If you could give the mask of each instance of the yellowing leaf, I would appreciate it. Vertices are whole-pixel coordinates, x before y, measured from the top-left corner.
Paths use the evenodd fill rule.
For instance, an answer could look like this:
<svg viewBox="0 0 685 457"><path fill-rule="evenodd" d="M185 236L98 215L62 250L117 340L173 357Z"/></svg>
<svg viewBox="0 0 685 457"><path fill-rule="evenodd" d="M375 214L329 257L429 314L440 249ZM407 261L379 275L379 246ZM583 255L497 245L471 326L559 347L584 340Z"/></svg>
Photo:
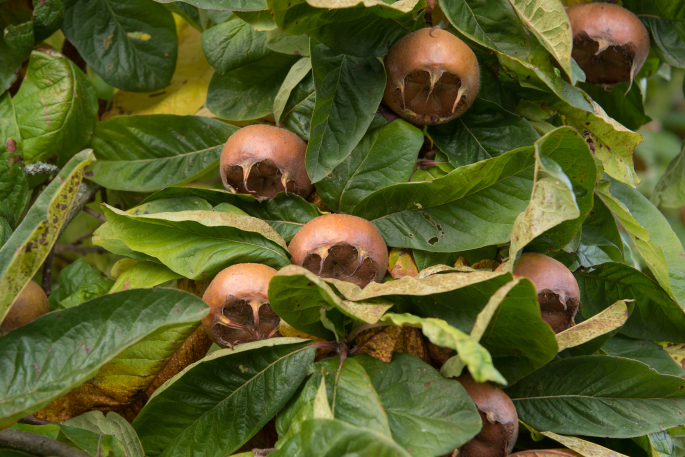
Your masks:
<svg viewBox="0 0 685 457"><path fill-rule="evenodd" d="M685 368L685 344L681 344L666 342L658 342L659 345L670 355L673 360L681 366Z"/></svg>
<svg viewBox="0 0 685 457"><path fill-rule="evenodd" d="M160 91L151 93L139 93L119 91L115 94L111 108L101 116L103 120L120 115L163 114L188 115L195 114L205 103L209 82L214 72L204 56L200 39L201 33L184 22L179 27L179 44L177 65L170 85ZM150 40L150 36L146 34L134 35L129 33L132 38L144 40Z"/></svg>
<svg viewBox="0 0 685 457"><path fill-rule="evenodd" d="M362 4L366 7L382 6L394 9L404 13L407 13L413 10L419 0L399 0L390 4L382 0L307 0L307 3L313 7L330 9L349 8Z"/></svg>
<svg viewBox="0 0 685 457"><path fill-rule="evenodd" d="M600 313L583 322L557 334L556 337L559 347L559 351L585 343L599 336L614 330L622 326L628 318L628 311L625 300L620 300L607 308Z"/></svg>
<svg viewBox="0 0 685 457"><path fill-rule="evenodd" d="M392 248L389 254L389 260L388 271L395 280L406 276L415 277L418 275L418 269L412 258L410 253L408 251L398 248Z"/></svg>
<svg viewBox="0 0 685 457"><path fill-rule="evenodd" d="M570 449L585 457L626 457L625 455L606 448L591 442L570 436L565 436L550 432L540 432L541 434L558 442Z"/></svg>

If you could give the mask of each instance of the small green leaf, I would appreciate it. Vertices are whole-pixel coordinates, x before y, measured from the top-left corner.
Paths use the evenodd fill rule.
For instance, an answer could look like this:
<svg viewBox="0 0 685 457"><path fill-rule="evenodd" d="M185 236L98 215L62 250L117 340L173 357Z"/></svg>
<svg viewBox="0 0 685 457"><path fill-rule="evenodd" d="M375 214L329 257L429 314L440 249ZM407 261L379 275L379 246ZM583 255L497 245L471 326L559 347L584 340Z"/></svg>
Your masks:
<svg viewBox="0 0 685 457"><path fill-rule="evenodd" d="M419 129L404 121L398 119L386 125L368 131L341 164L337 165L330 175L323 178L316 186L318 194L329 209L349 214L358 202L379 188L408 181L416 162L424 137Z"/></svg>
<svg viewBox="0 0 685 457"><path fill-rule="evenodd" d="M267 37L266 46L273 51L280 53L303 56L310 56L309 41L309 37L305 34L293 36L279 29L275 29L268 32Z"/></svg>
<svg viewBox="0 0 685 457"><path fill-rule="evenodd" d="M312 67L310 58L306 57L301 59L291 67L274 100L274 106L273 110L275 120L278 125L281 122L284 111L294 89L309 75L311 75ZM307 50L308 48L308 40L307 42Z"/></svg>
<svg viewBox="0 0 685 457"><path fill-rule="evenodd" d="M3 292L0 296L0 319L4 318L11 305L41 266L58 237L65 219L72 205L84 175L85 169L93 159L92 152L88 149L74 156L39 196L13 234L0 250L0 288Z"/></svg>
<svg viewBox="0 0 685 457"><path fill-rule="evenodd" d="M24 54L15 54L5 40L3 31L7 28L30 22L32 18L31 3L25 2L14 2L6 1L0 3L0 95L8 89L15 81L19 70L23 63L30 53L30 49Z"/></svg>
<svg viewBox="0 0 685 457"><path fill-rule="evenodd" d="M221 119L240 121L258 119L271 113L275 98L292 65L298 60L298 56L292 56L271 52L266 58L242 66L224 74L215 73L210 82L207 94L207 108Z"/></svg>
<svg viewBox="0 0 685 457"><path fill-rule="evenodd" d="M683 422L680 414L685 406L685 380L674 376L660 375L643 363L617 357L603 356L581 356L553 362L505 390L516 406L519 419L538 430L558 433L617 438L635 437L672 427Z"/></svg>
<svg viewBox="0 0 685 457"><path fill-rule="evenodd" d="M209 308L200 299L182 291L165 289L149 290L139 289L100 297L79 306L47 314L3 337L0 346L0 370L7 375L0 378L0 418L3 423L11 422L36 411L94 376L102 365L108 362L129 346L158 331L197 321L207 314Z"/></svg>
<svg viewBox="0 0 685 457"><path fill-rule="evenodd" d="M201 9L210 10L218 10L222 11L226 10L235 11L257 11L266 9L266 5L265 0L181 0L188 4L193 5ZM169 3L177 0L154 0L160 3Z"/></svg>
<svg viewBox="0 0 685 457"><path fill-rule="evenodd" d="M191 279L207 279L222 269L236 263L252 262L263 263L278 268L282 267L290 263L285 242L265 221L250 217L211 211L185 211L133 216L105 204L104 213L116 237L120 239L131 249L154 257L173 271Z"/></svg>
<svg viewBox="0 0 685 457"><path fill-rule="evenodd" d="M104 81L113 86L127 91L138 92L150 92L164 88L170 83L176 64L178 48L178 41L172 13L162 6L150 0L64 0L66 13L62 29L67 39L71 41L85 61Z"/></svg>
<svg viewBox="0 0 685 457"><path fill-rule="evenodd" d="M228 455L235 451L279 412L301 384L306 374L306 368L314 359L315 347L307 348L308 341L295 338L274 338L267 340L239 345L232 349L219 350L187 368L158 389L134 421L133 426L140 438L147 455L154 457Z"/></svg>
<svg viewBox="0 0 685 457"><path fill-rule="evenodd" d="M68 308L108 293L113 284L112 280L108 278L98 270L87 263L83 258L79 258L60 272L58 279L59 288L50 297L50 301L58 302L61 308Z"/></svg>
<svg viewBox="0 0 685 457"><path fill-rule="evenodd" d="M57 164L64 164L78 151L86 145L95 124L98 107L95 89L91 81L70 59L49 53L38 51L33 51L25 79L13 100L17 119L22 138L23 156L25 162L45 161L57 157Z"/></svg>
<svg viewBox="0 0 685 457"><path fill-rule="evenodd" d="M35 42L39 43L49 37L55 32L60 29L65 15L65 7L62 0L43 0L34 5L33 18L34 33L35 37Z"/></svg>
<svg viewBox="0 0 685 457"><path fill-rule="evenodd" d="M325 46L317 44L313 39L310 43L312 59L312 66L316 91L316 103L312 119L306 156L307 171L312 182L317 182L324 178L349 155L365 133L373 118L376 109L382 98L386 78L383 66L376 58L358 58L342 54L337 54Z"/></svg>
<svg viewBox="0 0 685 457"><path fill-rule="evenodd" d="M153 287L175 279L180 279L182 276L174 272L167 267L153 262L142 261L137 263L132 269L127 270L120 275L110 289L110 293L117 292L123 290Z"/></svg>
<svg viewBox="0 0 685 457"><path fill-rule="evenodd" d="M621 333L633 338L656 341L664 340L676 343L685 343L685 315L679 304L654 281L641 272L621 263L605 263L590 269L576 271L575 276L581 291L582 315L587 319L599 313L620 299L635 299L635 308L631 316L621 329Z"/></svg>
<svg viewBox="0 0 685 457"><path fill-rule="evenodd" d="M652 195L651 200L656 207L675 208L680 208L685 206L685 143L681 153L671 161L666 171L659 181Z"/></svg>
<svg viewBox="0 0 685 457"><path fill-rule="evenodd" d="M673 359L665 349L659 344L649 341L630 338L621 334L617 334L603 345L602 349L612 356L622 357L643 362L661 374L670 375L680 377L685 376L685 369Z"/></svg>
<svg viewBox="0 0 685 457"><path fill-rule="evenodd" d="M682 20L671 20L654 17L642 17L641 19L650 32L650 43L652 48L663 61L673 66L681 68L685 68L685 24Z"/></svg>
<svg viewBox="0 0 685 457"><path fill-rule="evenodd" d="M16 155L22 158L22 139L20 133L15 111L14 104L9 92L5 92L0 97L0 160L11 159Z"/></svg>
<svg viewBox="0 0 685 457"><path fill-rule="evenodd" d="M183 184L195 180L217 166L223 146L228 139L238 128L213 119L197 116L160 115L118 116L106 121L97 123L89 144L93 149L98 160L88 169L94 174L89 179L110 189L144 192L156 191L171 185Z"/></svg>
<svg viewBox="0 0 685 457"><path fill-rule="evenodd" d="M21 163L14 163L10 161L0 159L0 200L3 204L0 208L0 216L6 219L11 227L16 227L19 223L29 203L31 195L29 191L28 179Z"/></svg>
<svg viewBox="0 0 685 457"><path fill-rule="evenodd" d="M125 449L127 457L143 457L144 453L138 437L128 421L115 412L109 412L106 417L101 411L92 411L66 421L64 425L91 431L100 435L111 435L121 442Z"/></svg>
<svg viewBox="0 0 685 457"><path fill-rule="evenodd" d="M10 48L10 51L17 55L28 55L31 53L34 43L34 37L33 22L31 21L17 25L10 25L5 28L4 35L5 44Z"/></svg>
<svg viewBox="0 0 685 457"><path fill-rule="evenodd" d="M250 63L256 62L267 57L270 51L266 46L266 32L257 32L247 23L241 19L233 19L206 30L202 34L202 47L208 62L220 73L225 73Z"/></svg>

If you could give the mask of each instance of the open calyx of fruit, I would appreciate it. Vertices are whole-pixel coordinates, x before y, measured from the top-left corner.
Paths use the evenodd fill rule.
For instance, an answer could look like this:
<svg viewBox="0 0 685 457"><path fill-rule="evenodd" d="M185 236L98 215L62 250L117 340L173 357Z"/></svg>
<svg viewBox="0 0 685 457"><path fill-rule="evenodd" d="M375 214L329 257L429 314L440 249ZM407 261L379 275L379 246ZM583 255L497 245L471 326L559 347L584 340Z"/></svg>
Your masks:
<svg viewBox="0 0 685 457"><path fill-rule="evenodd" d="M212 152L216 176L194 186L184 168L175 184L161 187L101 205L107 222L95 231L93 243L125 259L116 260L117 281L106 298L127 297L140 288L151 294L173 285L187 292L164 300L186 300L209 310L194 321L162 325L186 310L180 306L155 315L160 327L132 341L128 352L106 354L96 374L30 411L37 419L63 422L87 410L115 412L131 423L149 457L297 456L544 457L578 457L572 449L592 449L582 456L613 455L593 441L646 439L680 424L683 385L669 355L658 359L670 372L662 373L630 357L669 338L676 341L685 323L662 264L654 266L651 276L632 267L618 224L624 224L633 242L668 256L630 229L648 223L629 205L640 198L629 182L631 132L616 123L574 83L578 80L604 91L636 79L650 52L650 33L637 15L614 3L582 2L552 11L568 36L567 63L545 31L512 2L480 2L502 13L502 28L517 39L492 45L493 35L472 31L460 2L438 1L430 24L425 17L435 2L396 2L338 3L266 0L267 10L255 12L251 3L219 25L226 43L235 36L264 50L260 66L215 72L214 87L238 79L280 81L274 91L241 107L245 112L274 97L274 116L233 120L215 104L217 119L192 117L211 139L194 149ZM8 307L0 336L19 339L51 309L74 313L31 281ZM121 116L104 121L101 132L145 131L144 115L124 126ZM343 25L353 32L333 41L327 32ZM607 381L605 373L636 376L634 385L617 375ZM179 145L193 139L171 131ZM668 337L654 336L667 320ZM135 373L134 364L146 364L146 373ZM384 26L395 31L378 42ZM123 335L137 324L116 327Z"/></svg>

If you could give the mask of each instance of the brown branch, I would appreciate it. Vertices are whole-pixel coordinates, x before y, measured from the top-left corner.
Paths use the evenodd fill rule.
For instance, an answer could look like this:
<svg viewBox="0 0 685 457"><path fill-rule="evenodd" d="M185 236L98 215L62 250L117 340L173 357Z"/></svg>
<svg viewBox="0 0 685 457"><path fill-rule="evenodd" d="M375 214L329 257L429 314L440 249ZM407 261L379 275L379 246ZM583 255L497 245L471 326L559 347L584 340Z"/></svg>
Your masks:
<svg viewBox="0 0 685 457"><path fill-rule="evenodd" d="M102 222L107 222L106 217L102 214L88 207L83 206L83 212L84 212L89 215Z"/></svg>
<svg viewBox="0 0 685 457"><path fill-rule="evenodd" d="M77 246L70 244L60 244L54 246L54 252L58 254L67 253L71 253L84 255L90 253L94 253L101 254L107 252L104 248L96 246Z"/></svg>
<svg viewBox="0 0 685 457"><path fill-rule="evenodd" d="M32 425L48 425L52 424L57 422L55 422L38 418L34 416L27 416L17 421L20 423Z"/></svg>
<svg viewBox="0 0 685 457"><path fill-rule="evenodd" d="M86 239L92 237L94 233L94 231L91 231L87 233L80 236L73 240L70 244L73 245L77 245L79 244Z"/></svg>
<svg viewBox="0 0 685 457"><path fill-rule="evenodd" d="M11 429L0 430L0 444L1 446L42 456L67 457L90 457L87 453L74 448L66 444L56 441L42 435Z"/></svg>

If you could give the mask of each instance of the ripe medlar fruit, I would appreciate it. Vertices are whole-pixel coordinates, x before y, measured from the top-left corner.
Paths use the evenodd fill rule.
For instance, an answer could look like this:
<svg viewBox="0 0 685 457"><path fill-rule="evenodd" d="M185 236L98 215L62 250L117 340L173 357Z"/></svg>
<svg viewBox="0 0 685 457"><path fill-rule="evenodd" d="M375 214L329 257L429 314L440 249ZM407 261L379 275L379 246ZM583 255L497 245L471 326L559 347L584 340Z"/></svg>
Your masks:
<svg viewBox="0 0 685 457"><path fill-rule="evenodd" d="M41 287L34 281L30 281L16 299L0 325L0 336L3 336L13 330L29 323L41 316L49 312L49 304L47 295Z"/></svg>
<svg viewBox="0 0 685 457"><path fill-rule="evenodd" d="M567 329L573 320L580 304L580 293L578 284L572 273L560 262L543 254L535 253L526 253L521 255L520 259L513 271L514 278L525 277L531 280L535 286L543 320L551 326L554 332L558 333ZM501 265L494 271L502 271Z"/></svg>
<svg viewBox="0 0 685 457"><path fill-rule="evenodd" d="M389 50L385 60L387 75L387 81L383 99L390 108L407 121L419 126L445 123L463 114L475 100L480 84L480 74L478 62L474 53L465 43L450 32L437 28L424 28L407 35L395 43Z"/></svg>
<svg viewBox="0 0 685 457"><path fill-rule="evenodd" d="M276 270L266 265L250 263L234 265L223 270L213 279L203 296L203 300L210 306L210 313L201 321L205 330L216 344L224 348L234 346L238 344L266 339L277 336L280 317L272 310L268 301L268 285L272 277L276 274Z"/></svg>
<svg viewBox="0 0 685 457"><path fill-rule="evenodd" d="M385 274L388 264L388 250L382 235L374 225L360 217L338 214L329 214L315 218L303 226L294 237L289 246L293 264L301 266L323 278L334 278L364 287L372 281L380 281Z"/></svg>
<svg viewBox="0 0 685 457"><path fill-rule="evenodd" d="M566 8L572 29L573 37L573 45L572 56L585 73L587 83L611 86L628 81L632 84L633 77L640 70L648 55L650 47L650 39L647 29L636 15L619 5L608 3L579 3Z"/></svg>
<svg viewBox="0 0 685 457"><path fill-rule="evenodd" d="M306 172L305 161L306 143L295 134L287 130L267 125L260 124L243 127L231 136L224 146L220 160L220 171L223 183L227 189L238 193L251 194L261 200L275 197L279 192L293 193L306 198L313 192L313 186Z"/></svg>
<svg viewBox="0 0 685 457"><path fill-rule="evenodd" d="M504 457L512 452L518 436L518 416L514 405L510 398L500 389L490 382L478 383L468 373L457 378L475 404L480 414L483 426L480 432L472 439L459 448L457 454L461 457Z"/></svg>

